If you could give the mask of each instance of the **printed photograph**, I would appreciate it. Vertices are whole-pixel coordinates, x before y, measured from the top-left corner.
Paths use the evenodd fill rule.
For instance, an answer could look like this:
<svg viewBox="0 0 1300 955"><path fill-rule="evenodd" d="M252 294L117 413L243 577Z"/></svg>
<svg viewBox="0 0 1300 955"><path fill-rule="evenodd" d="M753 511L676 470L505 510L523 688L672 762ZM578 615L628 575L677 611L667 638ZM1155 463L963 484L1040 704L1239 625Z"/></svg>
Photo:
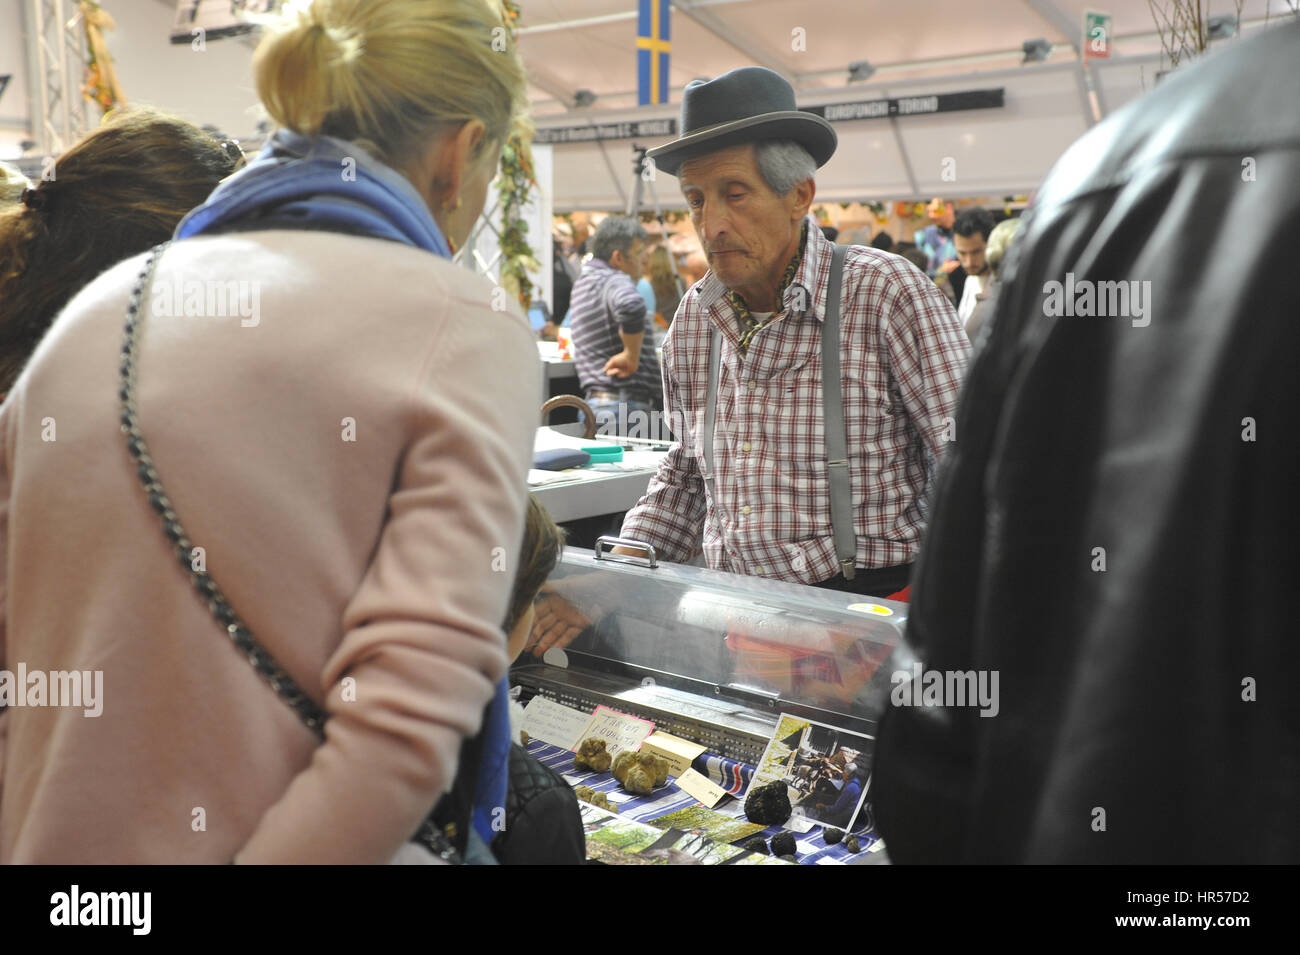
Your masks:
<svg viewBox="0 0 1300 955"><path fill-rule="evenodd" d="M782 713L750 785L750 789L778 780L785 782L792 809L791 819L786 827L805 830L812 824L849 830L865 828L870 822L870 813L862 811L870 782L869 764L872 753L872 740L860 734Z"/></svg>

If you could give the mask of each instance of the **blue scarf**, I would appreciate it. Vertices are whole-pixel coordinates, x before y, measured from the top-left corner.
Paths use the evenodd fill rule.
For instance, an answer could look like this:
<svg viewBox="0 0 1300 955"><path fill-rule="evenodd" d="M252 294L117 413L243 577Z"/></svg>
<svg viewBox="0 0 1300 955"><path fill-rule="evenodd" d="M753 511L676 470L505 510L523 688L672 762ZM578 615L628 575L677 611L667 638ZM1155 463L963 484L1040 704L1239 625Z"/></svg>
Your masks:
<svg viewBox="0 0 1300 955"><path fill-rule="evenodd" d="M393 240L450 259L451 249L420 195L405 177L349 142L329 137L308 138L282 128L271 137L249 165L221 183L204 204L187 214L176 229L175 239L240 231L284 229L338 232ZM503 826L510 740L507 680L501 680L486 711L480 736L481 755L473 802L472 825L482 842L488 846Z"/></svg>

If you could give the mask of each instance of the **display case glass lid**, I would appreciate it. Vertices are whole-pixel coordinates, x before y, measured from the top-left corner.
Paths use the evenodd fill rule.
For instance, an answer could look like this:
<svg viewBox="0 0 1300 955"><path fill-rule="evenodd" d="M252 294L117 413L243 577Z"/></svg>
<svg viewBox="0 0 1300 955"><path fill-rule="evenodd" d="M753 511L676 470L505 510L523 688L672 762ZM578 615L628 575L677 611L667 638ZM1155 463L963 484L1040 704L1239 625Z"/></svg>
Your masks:
<svg viewBox="0 0 1300 955"><path fill-rule="evenodd" d="M535 634L557 635L564 653L522 657L516 667L545 663L673 689L698 697L717 697L769 711L790 711L861 729L873 726L888 701L892 673L910 667L911 659L902 640L908 605L877 598L663 562L656 566L577 548L567 548L538 602Z"/></svg>

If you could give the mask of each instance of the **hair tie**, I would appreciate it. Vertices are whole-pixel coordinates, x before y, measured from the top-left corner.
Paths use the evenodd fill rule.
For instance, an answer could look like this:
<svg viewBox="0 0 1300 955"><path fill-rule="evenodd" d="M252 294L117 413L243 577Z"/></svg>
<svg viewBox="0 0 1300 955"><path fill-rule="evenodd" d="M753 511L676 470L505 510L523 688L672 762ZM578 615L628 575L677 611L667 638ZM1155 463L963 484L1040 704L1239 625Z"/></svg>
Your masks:
<svg viewBox="0 0 1300 955"><path fill-rule="evenodd" d="M38 210L45 207L48 197L47 193L35 188L25 188L21 196L22 203L29 209Z"/></svg>

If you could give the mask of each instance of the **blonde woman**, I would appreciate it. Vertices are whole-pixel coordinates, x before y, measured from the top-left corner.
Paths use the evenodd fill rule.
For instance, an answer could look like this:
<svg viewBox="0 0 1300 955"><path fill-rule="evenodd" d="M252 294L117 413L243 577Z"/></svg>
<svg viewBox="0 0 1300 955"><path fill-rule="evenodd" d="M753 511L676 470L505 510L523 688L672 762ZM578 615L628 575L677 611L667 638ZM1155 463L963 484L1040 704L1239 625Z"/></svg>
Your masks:
<svg viewBox="0 0 1300 955"><path fill-rule="evenodd" d="M260 154L184 221L147 279L147 255L125 261L90 284L59 316L0 411L0 680L6 671L82 673L94 705L35 705L31 692L0 713L0 863L380 863L394 858L452 782L464 738L486 738L474 823L505 768L493 758L496 722L479 732L507 668L504 619L523 522L540 374L528 322L494 298L491 284L448 261L479 217L505 138L525 121L526 78L498 8L487 0L316 0L271 23L253 61L258 94L279 128ZM323 743L246 660L195 590L208 578L292 681L325 713ZM135 352L119 370L125 320L136 288ZM132 460L122 431L145 436L151 457ZM117 390L131 382L135 401L124 411Z"/></svg>

